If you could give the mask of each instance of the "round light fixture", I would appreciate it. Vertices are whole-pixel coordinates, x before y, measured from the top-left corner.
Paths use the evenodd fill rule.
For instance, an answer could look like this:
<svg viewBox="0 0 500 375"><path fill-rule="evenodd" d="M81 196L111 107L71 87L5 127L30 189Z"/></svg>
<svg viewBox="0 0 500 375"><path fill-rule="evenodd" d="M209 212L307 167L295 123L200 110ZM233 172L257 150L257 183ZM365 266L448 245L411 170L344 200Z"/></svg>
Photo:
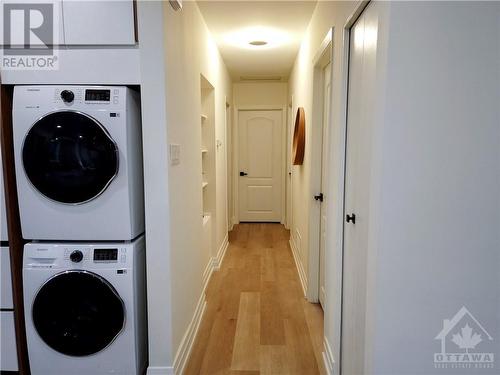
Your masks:
<svg viewBox="0 0 500 375"><path fill-rule="evenodd" d="M255 41L250 41L249 44L253 46L263 46L269 44L265 41L261 40L253 40Z"/></svg>
<svg viewBox="0 0 500 375"><path fill-rule="evenodd" d="M238 29L228 33L223 36L224 43L240 48L258 50L266 50L282 46L292 42L292 35L286 31L274 28L262 26L252 26L254 27L249 27Z"/></svg>

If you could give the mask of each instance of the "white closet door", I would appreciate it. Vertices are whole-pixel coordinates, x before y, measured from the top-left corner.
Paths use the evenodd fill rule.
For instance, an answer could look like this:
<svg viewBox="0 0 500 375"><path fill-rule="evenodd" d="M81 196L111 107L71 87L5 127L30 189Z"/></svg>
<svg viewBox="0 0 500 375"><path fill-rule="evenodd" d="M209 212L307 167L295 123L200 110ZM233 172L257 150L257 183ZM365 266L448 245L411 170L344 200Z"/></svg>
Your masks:
<svg viewBox="0 0 500 375"><path fill-rule="evenodd" d="M346 169L344 233L344 250L342 324L342 355L341 362L342 374L366 374L365 361L365 343L367 336L366 323L367 271L371 166L371 146L376 107L376 64L379 5L373 1L364 11L351 29L350 46L348 110L346 156Z"/></svg>

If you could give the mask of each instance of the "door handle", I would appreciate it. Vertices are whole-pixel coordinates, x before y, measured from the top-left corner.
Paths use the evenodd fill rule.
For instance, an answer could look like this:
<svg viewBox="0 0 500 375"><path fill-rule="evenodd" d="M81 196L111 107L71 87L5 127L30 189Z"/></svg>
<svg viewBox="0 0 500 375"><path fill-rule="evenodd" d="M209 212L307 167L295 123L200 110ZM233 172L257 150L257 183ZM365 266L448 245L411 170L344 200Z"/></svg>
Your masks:
<svg viewBox="0 0 500 375"><path fill-rule="evenodd" d="M324 201L324 197L323 193L318 194L320 195L315 195L314 198L317 202L318 201L323 202Z"/></svg>
<svg viewBox="0 0 500 375"><path fill-rule="evenodd" d="M240 176L247 176L248 174L248 173L241 171L239 173Z"/></svg>
<svg viewBox="0 0 500 375"><path fill-rule="evenodd" d="M356 215L353 213L350 215L346 215L346 221L347 223L352 222L352 224L355 224L356 219Z"/></svg>

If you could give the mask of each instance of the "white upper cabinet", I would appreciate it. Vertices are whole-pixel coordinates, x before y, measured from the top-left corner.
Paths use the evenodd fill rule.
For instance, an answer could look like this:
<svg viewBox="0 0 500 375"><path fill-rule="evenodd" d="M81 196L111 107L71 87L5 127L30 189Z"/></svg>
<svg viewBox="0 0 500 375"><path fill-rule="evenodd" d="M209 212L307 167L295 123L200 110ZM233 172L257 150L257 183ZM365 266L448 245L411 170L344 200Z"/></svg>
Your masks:
<svg viewBox="0 0 500 375"><path fill-rule="evenodd" d="M134 45L136 41L135 35L134 8L134 4L133 0L103 0L99 1L75 0L63 0L62 5L64 36L64 45L76 45Z"/></svg>

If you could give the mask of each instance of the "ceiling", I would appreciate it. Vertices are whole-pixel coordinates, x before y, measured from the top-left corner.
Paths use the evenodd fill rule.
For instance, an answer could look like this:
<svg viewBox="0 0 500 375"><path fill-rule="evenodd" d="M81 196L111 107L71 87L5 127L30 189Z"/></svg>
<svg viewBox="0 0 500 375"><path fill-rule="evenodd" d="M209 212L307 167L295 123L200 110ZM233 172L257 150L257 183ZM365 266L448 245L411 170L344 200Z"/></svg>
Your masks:
<svg viewBox="0 0 500 375"><path fill-rule="evenodd" d="M304 34L316 5L316 1L204 1L198 0L198 5L215 40L231 75L234 80L278 78L286 79L292 67ZM259 42L264 41L268 45L258 46L249 45L249 41Z"/></svg>

